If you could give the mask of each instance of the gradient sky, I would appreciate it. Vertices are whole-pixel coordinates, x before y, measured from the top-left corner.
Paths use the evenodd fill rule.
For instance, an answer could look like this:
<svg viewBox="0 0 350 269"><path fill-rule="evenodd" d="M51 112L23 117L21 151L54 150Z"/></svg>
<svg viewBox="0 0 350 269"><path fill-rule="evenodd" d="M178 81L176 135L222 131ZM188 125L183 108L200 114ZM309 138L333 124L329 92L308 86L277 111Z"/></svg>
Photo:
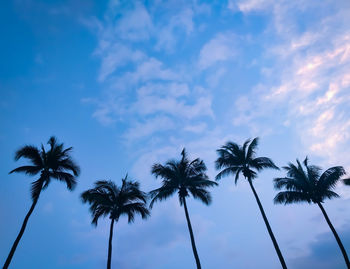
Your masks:
<svg viewBox="0 0 350 269"><path fill-rule="evenodd" d="M228 140L242 143L246 138L261 137L258 155L271 157L279 167L308 155L311 163L327 168L334 165L343 165L350 173L350 4L349 0L300 1L251 0L207 1L156 0L152 1L32 0L0 1L0 163L0 262L5 259L31 203L29 188L33 178L20 174L7 175L9 171L23 163L13 161L14 151L24 144L40 145L54 135L67 146L74 146L73 155L83 170L74 192L67 191L63 183L53 182L42 194L12 261L12 268L103 268L106 264L109 220L101 220L97 228L92 226L88 206L81 203L79 195L97 180L110 179L118 183L125 174L140 181L143 190L148 191L160 185L149 172L153 163L180 157L181 148L186 147L191 158L200 157L207 163L209 178L214 179L215 150ZM278 259L249 186L243 179L235 186L232 176L221 180L219 187L212 189L213 203L208 207L192 199L187 203L203 268L281 268ZM128 225L126 219L121 219L115 227L113 257L113 267L118 268L194 268L195 264L183 210L174 197L164 202L155 204L151 218ZM272 178L284 175L281 171L267 171L260 174L255 185L289 268L345 268L343 257L318 207L314 205L302 204L285 206L273 204L274 191ZM340 185L336 188L341 198L326 202L325 207L346 248L350 252L350 188Z"/></svg>

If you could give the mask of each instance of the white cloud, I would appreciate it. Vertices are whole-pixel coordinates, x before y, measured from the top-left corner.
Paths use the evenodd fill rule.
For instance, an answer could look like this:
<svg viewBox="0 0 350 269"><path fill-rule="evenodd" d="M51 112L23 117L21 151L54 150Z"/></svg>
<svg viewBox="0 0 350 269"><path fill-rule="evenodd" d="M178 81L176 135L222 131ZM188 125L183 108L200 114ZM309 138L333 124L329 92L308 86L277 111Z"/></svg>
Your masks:
<svg viewBox="0 0 350 269"><path fill-rule="evenodd" d="M133 73L127 73L134 82L140 81L144 81L143 82L155 79L166 80L176 80L178 76L175 72L169 69L164 68L162 62L154 58L151 58L146 61L145 61L138 65L136 71Z"/></svg>
<svg viewBox="0 0 350 269"><path fill-rule="evenodd" d="M128 47L119 43L113 45L106 49L103 44L100 50L104 51L101 53L102 61L98 79L99 81L103 81L110 75L115 72L117 68L127 64L131 62L136 62L136 63L145 58L144 54L138 50L134 51Z"/></svg>
<svg viewBox="0 0 350 269"><path fill-rule="evenodd" d="M207 124L203 122L202 123L196 124L192 124L184 127L184 130L190 132L196 133L200 133L204 132L207 128Z"/></svg>
<svg viewBox="0 0 350 269"><path fill-rule="evenodd" d="M216 36L203 46L200 52L198 65L201 69L205 69L213 65L218 62L231 60L236 54L236 47L235 42L237 38L234 34L228 32L226 33L221 33L216 35Z"/></svg>
<svg viewBox="0 0 350 269"><path fill-rule="evenodd" d="M169 96L176 97L185 96L189 94L189 88L187 84L185 83L181 83L171 82L169 83L149 83L142 86L137 91L139 98L146 97L150 95L155 94L163 96Z"/></svg>
<svg viewBox="0 0 350 269"><path fill-rule="evenodd" d="M345 19L343 12L323 19L319 25L312 25L304 31L299 33L294 32L280 33L278 27L275 28L275 33L282 37L278 43L268 50L268 55L276 61L264 84L260 84L251 95L240 99L237 109L240 113L235 123L241 125L257 126L261 117L268 117L282 120L273 128L277 130L280 123L296 132L305 148L305 153L310 153L324 158L326 165L340 165L349 166L350 160L347 156L344 149L349 147L350 117L347 106L350 100L350 87L349 83L350 63L350 34L348 30L350 25ZM296 20L297 9L290 9L290 13L294 15L294 23ZM274 115L273 110L283 111L284 114L278 113ZM337 31L332 30L336 20L337 22ZM249 106L245 100L254 100ZM287 7L280 4L279 9L284 9ZM246 6L246 11L254 8ZM257 4L262 2L248 1ZM285 24L291 18L286 18Z"/></svg>
<svg viewBox="0 0 350 269"><path fill-rule="evenodd" d="M238 10L244 13L248 13L249 12L262 10L266 9L274 2L270 0L229 0L228 3L228 8L234 11Z"/></svg>
<svg viewBox="0 0 350 269"><path fill-rule="evenodd" d="M117 26L117 32L121 38L133 41L137 41L149 39L154 27L150 16L147 10L140 2L136 2L134 9L127 11L119 21Z"/></svg>
<svg viewBox="0 0 350 269"><path fill-rule="evenodd" d="M168 117L161 116L157 116L157 117L152 118L145 121L141 123L137 122L128 129L124 136L128 141L131 141L136 139L148 137L156 132L164 131L174 129L175 125L173 121Z"/></svg>
<svg viewBox="0 0 350 269"><path fill-rule="evenodd" d="M174 33L176 30L180 30L184 31L187 36L193 32L194 28L193 18L194 14L191 8L185 8L180 12L170 18L169 23L159 27L158 31L156 48L159 50L163 49L167 51L173 51L180 37Z"/></svg>

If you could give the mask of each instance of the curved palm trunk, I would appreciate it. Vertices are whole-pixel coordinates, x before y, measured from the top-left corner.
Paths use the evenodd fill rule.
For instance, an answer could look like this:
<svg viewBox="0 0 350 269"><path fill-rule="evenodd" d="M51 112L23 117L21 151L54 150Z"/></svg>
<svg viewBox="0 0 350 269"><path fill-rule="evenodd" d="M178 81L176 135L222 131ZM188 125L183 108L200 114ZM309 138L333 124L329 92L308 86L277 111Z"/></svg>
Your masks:
<svg viewBox="0 0 350 269"><path fill-rule="evenodd" d="M335 238L340 248L344 258L345 262L347 266L347 268L350 268L350 264L348 256L344 247L337 233L328 216L326 213L326 212L321 203L317 203L321 210L331 230L332 231Z"/></svg>
<svg viewBox="0 0 350 269"><path fill-rule="evenodd" d="M111 220L110 231L109 239L108 252L107 269L111 269L111 265L112 249L112 243L113 233L114 219Z"/></svg>
<svg viewBox="0 0 350 269"><path fill-rule="evenodd" d="M183 200L183 201L186 218L189 231L190 235L193 252L194 256L196 261L197 269L201 269L201 266L199 258L196 247L194 237L192 228L189 216L186 201L184 197Z"/></svg>
<svg viewBox="0 0 350 269"><path fill-rule="evenodd" d="M39 196L33 201L33 202L31 207L26 216L23 222L22 226L18 235L12 246L12 247L8 256L3 267L3 269L7 269L9 266L11 262L13 256L16 250L18 244L24 232L28 221L37 203Z"/></svg>
<svg viewBox="0 0 350 269"><path fill-rule="evenodd" d="M248 178L248 181L253 192L259 207L261 213L263 218L269 234L273 243L275 249L277 253L279 259L282 266L282 268L287 269L287 267L281 252L277 242L271 228L259 198L257 194L250 178Z"/></svg>

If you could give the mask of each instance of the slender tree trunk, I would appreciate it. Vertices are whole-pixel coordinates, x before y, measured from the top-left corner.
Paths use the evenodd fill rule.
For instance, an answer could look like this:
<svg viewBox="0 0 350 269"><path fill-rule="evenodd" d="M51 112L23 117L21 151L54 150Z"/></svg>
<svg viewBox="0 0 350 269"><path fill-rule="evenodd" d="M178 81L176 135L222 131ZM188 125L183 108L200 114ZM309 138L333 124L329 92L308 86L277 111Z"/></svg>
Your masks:
<svg viewBox="0 0 350 269"><path fill-rule="evenodd" d="M261 213L270 236L276 251L279 259L282 266L282 268L287 269L287 267L281 252L277 242L271 228L261 203L259 198L257 194L250 178L248 178L248 181L253 192L259 207Z"/></svg>
<svg viewBox="0 0 350 269"><path fill-rule="evenodd" d="M107 269L111 269L111 265L112 249L112 243L113 233L114 219L111 220L110 231L109 239L108 252Z"/></svg>
<svg viewBox="0 0 350 269"><path fill-rule="evenodd" d="M326 213L326 212L321 203L317 203L321 210L331 230L332 231L335 238L340 248L344 258L345 262L347 266L347 268L350 268L350 264L348 256L344 247L337 233L328 216Z"/></svg>
<svg viewBox="0 0 350 269"><path fill-rule="evenodd" d="M195 241L191 224L189 216L186 201L184 197L183 200L183 201L186 218L189 231L191 240L191 243L193 251L194 256L196 261L197 269L201 269L201 266L199 258L196 247L195 242Z"/></svg>
<svg viewBox="0 0 350 269"><path fill-rule="evenodd" d="M28 221L37 203L39 196L33 201L33 202L31 207L26 216L23 222L22 226L18 235L12 246L12 247L8 256L3 267L3 269L7 269L9 266L11 262L13 256L16 250L18 244L24 232Z"/></svg>

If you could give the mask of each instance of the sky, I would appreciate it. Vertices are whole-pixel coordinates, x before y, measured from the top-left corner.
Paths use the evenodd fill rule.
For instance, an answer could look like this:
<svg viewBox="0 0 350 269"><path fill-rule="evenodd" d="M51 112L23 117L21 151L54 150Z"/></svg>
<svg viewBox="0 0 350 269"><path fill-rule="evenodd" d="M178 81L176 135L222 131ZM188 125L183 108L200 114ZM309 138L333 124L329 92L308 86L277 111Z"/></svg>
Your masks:
<svg viewBox="0 0 350 269"><path fill-rule="evenodd" d="M101 219L97 227L92 226L87 204L82 204L79 195L99 179L112 180L119 184L126 174L140 182L142 190L149 191L161 185L150 173L152 164L180 158L180 152L185 146L191 159L199 157L205 161L210 179L216 176L214 162L217 157L215 150L229 140L241 144L248 138L260 137L258 155L270 157L279 167L309 156L310 163L326 168L341 164L350 174L350 111L350 2L346 0L302 1L247 0L207 1L156 0L152 1L32 0L13 0L0 2L0 180L0 262L4 261L31 204L29 183L36 179L22 174L7 174L14 168L27 162L14 160L14 151L26 144L41 146L54 134L66 147L73 146L73 156L82 171L75 191L69 192L61 182L53 182L41 195L12 261L12 268L102 268L106 265L109 219ZM211 191L213 199L210 207L190 198L188 206L199 254L203 268L281 268L278 259L249 186L242 178L235 187L233 177L226 177ZM123 218L115 225L112 264L114 268L194 268L195 264L184 212L176 196L154 205L149 220L138 219L131 225ZM289 268L345 268L343 258L334 238L318 207L310 204L274 205L273 198L277 192L273 187L273 178L283 176L284 171L262 171L254 183L284 257ZM324 206L346 248L350 252L350 188L340 184L335 189L342 197L324 202Z"/></svg>

